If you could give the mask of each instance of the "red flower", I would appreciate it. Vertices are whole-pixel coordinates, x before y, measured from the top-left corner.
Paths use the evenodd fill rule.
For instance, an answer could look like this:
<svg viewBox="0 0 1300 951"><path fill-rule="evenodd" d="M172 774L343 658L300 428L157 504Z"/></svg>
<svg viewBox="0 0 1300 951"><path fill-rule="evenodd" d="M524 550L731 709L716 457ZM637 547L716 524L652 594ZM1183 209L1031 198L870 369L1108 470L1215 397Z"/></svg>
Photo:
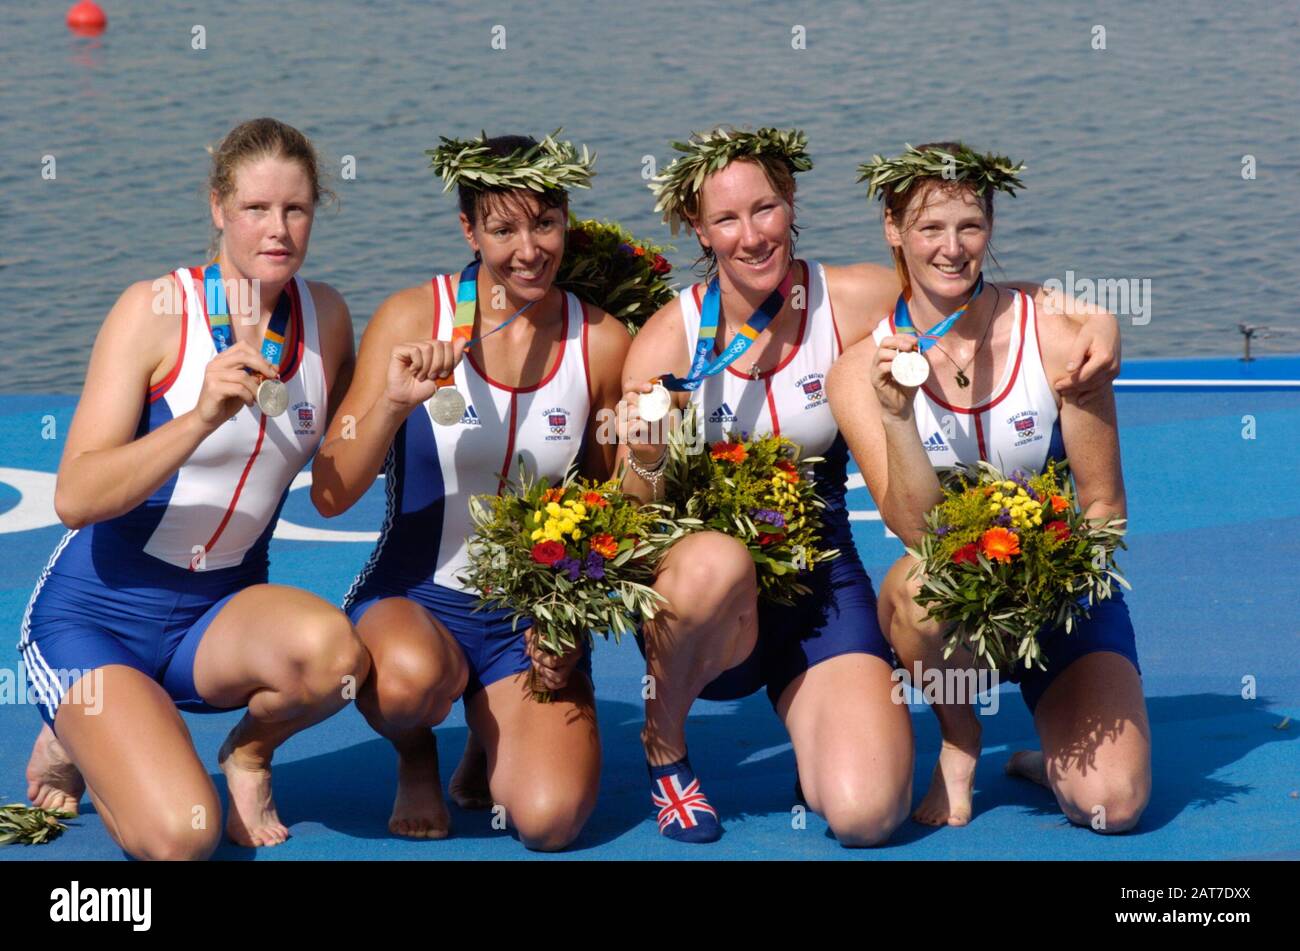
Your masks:
<svg viewBox="0 0 1300 951"><path fill-rule="evenodd" d="M1050 532L1055 535L1057 541L1063 541L1069 538L1071 533L1067 523L1060 520L1056 520L1046 524L1044 527L1045 531Z"/></svg>
<svg viewBox="0 0 1300 951"><path fill-rule="evenodd" d="M760 533L757 538L757 543L761 546L780 542L784 541L785 535L778 533L774 534L770 533Z"/></svg>
<svg viewBox="0 0 1300 951"><path fill-rule="evenodd" d="M730 461L737 464L743 461L747 455L747 450L743 444L722 441L714 444L711 448L711 455L713 459Z"/></svg>
<svg viewBox="0 0 1300 951"><path fill-rule="evenodd" d="M639 246L635 246L633 250L636 256L644 256L646 252L644 248Z"/></svg>
<svg viewBox="0 0 1300 951"><path fill-rule="evenodd" d="M608 502L599 492L589 491L583 495L583 503L589 506L599 508L604 508L608 506Z"/></svg>
<svg viewBox="0 0 1300 951"><path fill-rule="evenodd" d="M607 559L611 559L617 554L618 548L618 544L612 536L606 533L600 533L591 537L590 542L590 550L595 552Z"/></svg>
<svg viewBox="0 0 1300 951"><path fill-rule="evenodd" d="M785 474L791 483L798 483L801 479L797 468L791 461L784 459L779 459L774 464L776 468Z"/></svg>
<svg viewBox="0 0 1300 951"><path fill-rule="evenodd" d="M974 543L970 543L956 550L951 557L954 564L978 564L977 551L977 545Z"/></svg>
<svg viewBox="0 0 1300 951"><path fill-rule="evenodd" d="M543 540L532 547L531 554L534 561L549 567L565 557L566 551L563 543L552 540Z"/></svg>
<svg viewBox="0 0 1300 951"><path fill-rule="evenodd" d="M671 272L672 266L662 255L656 254L652 266L653 273L660 275L665 275Z"/></svg>
<svg viewBox="0 0 1300 951"><path fill-rule="evenodd" d="M1015 533L1001 527L995 527L984 532L979 541L980 549L987 558L1005 563L1009 563L1012 557L1020 553L1019 538Z"/></svg>

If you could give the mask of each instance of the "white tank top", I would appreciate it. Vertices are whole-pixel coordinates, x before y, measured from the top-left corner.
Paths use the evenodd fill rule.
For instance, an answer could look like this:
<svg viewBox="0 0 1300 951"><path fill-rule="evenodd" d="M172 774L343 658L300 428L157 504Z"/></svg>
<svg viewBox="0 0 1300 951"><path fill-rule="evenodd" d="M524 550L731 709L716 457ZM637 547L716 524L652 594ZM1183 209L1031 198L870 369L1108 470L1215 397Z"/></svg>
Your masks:
<svg viewBox="0 0 1300 951"><path fill-rule="evenodd" d="M387 513L376 548L344 600L352 599L368 581L409 589L430 583L460 591L473 591L456 577L467 565L467 539L473 532L468 506L470 496L498 494L504 488L500 473L517 483L521 455L530 477L558 483L582 453L593 400L587 354L588 323L586 305L567 292L562 317L560 353L544 378L535 386L519 389L491 380L480 369L472 349L455 369L455 384L468 404L459 425L440 426L431 419L432 400L414 409L400 427L385 463ZM451 341L455 308L452 274L434 277L433 340Z"/></svg>
<svg viewBox="0 0 1300 951"><path fill-rule="evenodd" d="M806 267L806 301L797 314L799 326L794 349L775 367L763 372L757 381L733 365L706 379L703 385L691 393L690 400L700 407L708 442L720 441L727 431L744 431L752 435L768 433L786 436L802 448L804 456L824 456L838 437L838 429L826 398L825 376L842 349L822 266L816 262L796 262L795 282L799 283ZM705 285L697 284L679 296L688 354L693 356L699 332ZM749 360L743 356L737 363L747 368Z"/></svg>
<svg viewBox="0 0 1300 951"><path fill-rule="evenodd" d="M1006 474L1018 468L1034 472L1041 471L1049 458L1065 459L1054 392L1045 372L1040 350L1034 300L1021 291L1015 291L1015 312L1003 374L990 399L981 405L965 408L949 404L926 384L916 390L914 410L918 431L932 465L937 469L987 460ZM872 331L876 343L895 333L893 312Z"/></svg>
<svg viewBox="0 0 1300 951"><path fill-rule="evenodd" d="M289 409L277 418L266 418L255 405L244 408L202 441L172 479L131 515L141 521L156 522L142 547L145 553L173 565L198 570L196 555L201 555L201 569L208 570L239 566L254 546L264 548L290 482L314 453L323 434L327 397L315 309L307 282L296 276L287 288L294 303L291 333L287 334L281 377L288 387ZM201 269L197 281L189 269L181 268L173 272L183 291L184 312L179 361L166 378L151 389L147 423L141 427L148 432L196 407L208 364L217 354L203 300Z"/></svg>

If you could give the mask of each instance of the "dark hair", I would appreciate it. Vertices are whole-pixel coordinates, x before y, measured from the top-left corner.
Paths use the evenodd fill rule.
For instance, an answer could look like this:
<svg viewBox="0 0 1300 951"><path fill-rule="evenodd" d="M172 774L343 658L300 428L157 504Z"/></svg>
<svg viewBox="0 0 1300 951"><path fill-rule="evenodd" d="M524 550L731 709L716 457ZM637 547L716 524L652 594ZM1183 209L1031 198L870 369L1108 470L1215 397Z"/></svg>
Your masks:
<svg viewBox="0 0 1300 951"><path fill-rule="evenodd" d="M480 211L485 215L499 203L521 207L519 193L521 189L502 187L473 188L461 182L458 186L459 208L474 226L478 223ZM515 152L529 149L539 144L532 136L505 135L488 138L484 143L493 155L505 157ZM569 193L562 189L547 189L540 192L524 190L546 209L566 207Z"/></svg>
<svg viewBox="0 0 1300 951"><path fill-rule="evenodd" d="M900 231L908 230L905 224L915 199L921 198L910 216L914 221L928 206L938 191L950 196L962 191L973 191L969 183L958 180L949 180L937 175L913 179L909 188L901 192L895 190L891 183L882 187L883 205L882 215L886 213ZM900 248L891 248L895 266L905 294L910 292L910 276ZM991 228L994 220L994 188L986 188L983 195L977 196ZM951 153L956 152L962 147L961 143L948 141L923 144L916 147L920 152L935 149ZM996 267L1001 268L990 243L986 251Z"/></svg>
<svg viewBox="0 0 1300 951"><path fill-rule="evenodd" d="M208 183L210 192L215 193L222 204L234 194L236 171L241 164L265 157L277 157L297 162L307 177L311 187L313 205L319 205L323 197L333 199L335 194L326 187L322 187L318 155L310 140L299 130L273 118L263 117L244 122L233 128L212 152L212 164ZM213 251L218 244L220 236L219 230L213 238Z"/></svg>
<svg viewBox="0 0 1300 951"><path fill-rule="evenodd" d="M793 209L796 189L796 184L793 172L786 160L776 154L741 155L728 164L744 161L759 165L770 185ZM683 213L692 226L697 226L703 213L703 186L692 192L683 200ZM717 272L717 262L715 253L701 244L701 254L692 265L709 281ZM793 259L798 236L800 232L798 226L791 223L791 258Z"/></svg>

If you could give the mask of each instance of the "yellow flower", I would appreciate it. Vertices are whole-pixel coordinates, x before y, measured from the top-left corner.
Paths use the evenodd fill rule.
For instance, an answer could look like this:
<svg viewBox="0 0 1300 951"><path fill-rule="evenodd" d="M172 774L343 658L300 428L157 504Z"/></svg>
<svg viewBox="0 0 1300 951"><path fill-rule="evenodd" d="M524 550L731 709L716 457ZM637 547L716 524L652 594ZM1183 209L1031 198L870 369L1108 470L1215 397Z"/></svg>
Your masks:
<svg viewBox="0 0 1300 951"><path fill-rule="evenodd" d="M1000 511L1001 505L996 502L989 505L989 511L995 514Z"/></svg>
<svg viewBox="0 0 1300 951"><path fill-rule="evenodd" d="M544 531L541 529L537 529L532 532L530 537L532 541L536 541L540 539L544 536Z"/></svg>
<svg viewBox="0 0 1300 951"><path fill-rule="evenodd" d="M555 502L550 502L545 506L545 510L550 516L557 517L562 514L562 510L559 504Z"/></svg>
<svg viewBox="0 0 1300 951"><path fill-rule="evenodd" d="M1012 491L1016 489L1017 485L1014 481L1006 480L1001 484L1004 489L1008 491Z"/></svg>
<svg viewBox="0 0 1300 951"><path fill-rule="evenodd" d="M1004 495L1000 492L995 492L992 496L992 501L994 502L1001 503L1005 499Z"/></svg>
<svg viewBox="0 0 1300 951"><path fill-rule="evenodd" d="M571 532L571 536L574 541L580 540L584 536L580 529L575 529Z"/></svg>
<svg viewBox="0 0 1300 951"><path fill-rule="evenodd" d="M563 518L559 524L559 529L561 533L567 533L574 530L576 524L571 518Z"/></svg>
<svg viewBox="0 0 1300 951"><path fill-rule="evenodd" d="M587 512L586 507L581 503L573 503L572 509L575 519L578 521L585 519Z"/></svg>

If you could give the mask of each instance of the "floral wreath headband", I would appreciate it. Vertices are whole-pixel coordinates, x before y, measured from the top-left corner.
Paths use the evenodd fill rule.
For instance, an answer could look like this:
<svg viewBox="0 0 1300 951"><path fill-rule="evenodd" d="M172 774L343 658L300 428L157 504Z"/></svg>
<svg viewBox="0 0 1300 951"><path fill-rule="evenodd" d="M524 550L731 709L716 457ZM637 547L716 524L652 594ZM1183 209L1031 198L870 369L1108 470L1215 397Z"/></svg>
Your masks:
<svg viewBox="0 0 1300 951"><path fill-rule="evenodd" d="M887 189L900 194L905 192L918 180L938 179L970 183L977 196L983 196L988 189L1006 192L1014 197L1016 190L1026 188L1018 175L1026 169L1024 162L1014 163L1008 157L991 153L981 154L960 143L951 150L937 147L916 148L908 144L904 154L888 160L877 154L869 161L858 166L858 182L868 182L867 198L883 197Z"/></svg>
<svg viewBox="0 0 1300 951"><path fill-rule="evenodd" d="M687 220L685 209L689 200L700 191L706 176L725 167L735 159L749 156L774 155L782 158L792 173L810 170L814 165L807 151L807 135L799 129L782 130L767 126L752 132L720 127L705 133L693 133L687 142L672 142L673 149L682 153L648 184L656 198L655 212L662 212L674 235Z"/></svg>
<svg viewBox="0 0 1300 951"><path fill-rule="evenodd" d="M444 181L444 193L459 184L475 190L494 189L526 189L537 192L589 188L594 172L595 155L583 144L581 154L571 142L556 140L562 129L558 128L534 146L516 149L506 156L495 154L488 146L485 131L475 140L458 140L440 136L441 146L424 151L430 156L430 166Z"/></svg>

